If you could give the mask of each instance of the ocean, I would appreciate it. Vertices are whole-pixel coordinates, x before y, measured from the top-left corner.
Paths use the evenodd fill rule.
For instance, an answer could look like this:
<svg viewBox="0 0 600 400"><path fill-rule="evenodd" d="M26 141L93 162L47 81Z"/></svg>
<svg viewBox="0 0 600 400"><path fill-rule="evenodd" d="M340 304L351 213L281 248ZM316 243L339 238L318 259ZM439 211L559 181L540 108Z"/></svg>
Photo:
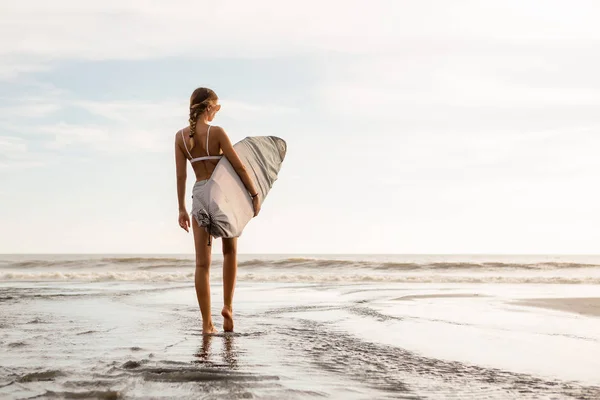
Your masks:
<svg viewBox="0 0 600 400"><path fill-rule="evenodd" d="M535 255L240 255L234 304L235 332L202 336L200 313L194 292L194 255L102 255L0 255L0 399L56 398L145 399L162 398L229 399L293 399L308 398L357 399L600 399L600 256ZM211 270L211 293L214 323L222 331L221 256L214 254Z"/></svg>

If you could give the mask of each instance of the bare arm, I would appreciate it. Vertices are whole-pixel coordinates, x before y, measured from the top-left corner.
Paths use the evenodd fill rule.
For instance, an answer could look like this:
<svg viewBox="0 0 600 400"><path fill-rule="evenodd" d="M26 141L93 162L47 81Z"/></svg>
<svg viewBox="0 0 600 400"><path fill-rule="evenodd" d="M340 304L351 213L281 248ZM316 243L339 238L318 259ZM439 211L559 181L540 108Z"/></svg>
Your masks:
<svg viewBox="0 0 600 400"><path fill-rule="evenodd" d="M176 134L175 139L175 157L176 167L177 189L178 204L180 212L186 212L185 199L185 194L187 174L187 168L186 159L185 155L178 142L179 135Z"/></svg>
<svg viewBox="0 0 600 400"><path fill-rule="evenodd" d="M218 127L219 137L219 144L222 150L224 155L229 161L238 175L239 175L247 190L251 195L258 193L256 188L247 171L244 165L240 159L231 142L227 134L222 128Z"/></svg>

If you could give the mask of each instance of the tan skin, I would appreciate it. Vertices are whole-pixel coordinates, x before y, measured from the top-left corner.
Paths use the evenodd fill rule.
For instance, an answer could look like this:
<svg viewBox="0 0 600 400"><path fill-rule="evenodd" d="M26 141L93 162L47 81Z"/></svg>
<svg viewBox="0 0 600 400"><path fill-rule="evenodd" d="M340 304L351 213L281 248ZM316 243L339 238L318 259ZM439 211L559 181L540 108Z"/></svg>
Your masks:
<svg viewBox="0 0 600 400"><path fill-rule="evenodd" d="M203 334L213 334L218 332L212 323L210 292L210 280L211 248L208 244L208 232L198 225L195 219L191 219L185 205L185 196L188 156L180 132L175 135L175 155L177 179L177 189L179 208L179 226L188 233L191 225L193 231L196 257L195 284L197 297L203 321ZM233 313L232 304L237 272L237 238L222 238L222 247L224 259L223 266L223 286L224 306L221 313L224 318L224 331L233 331ZM249 193L256 194L257 190L235 150L228 136L222 127L211 126L208 147L211 155L222 155L227 158L241 179ZM208 126L220 108L215 100L198 118L194 137L195 145L191 152L193 158L207 155L205 149ZM197 181L209 179L213 172L219 160L202 160L191 164ZM258 215L260 208L260 201L257 195L253 200L254 216ZM182 133L190 149L189 126Z"/></svg>

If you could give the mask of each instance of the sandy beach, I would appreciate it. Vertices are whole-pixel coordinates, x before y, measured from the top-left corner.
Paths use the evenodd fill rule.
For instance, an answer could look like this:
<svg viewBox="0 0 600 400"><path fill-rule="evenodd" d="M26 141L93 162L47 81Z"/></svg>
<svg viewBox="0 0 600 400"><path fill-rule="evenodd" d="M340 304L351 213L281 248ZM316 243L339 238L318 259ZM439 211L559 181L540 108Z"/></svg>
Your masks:
<svg viewBox="0 0 600 400"><path fill-rule="evenodd" d="M105 261L81 269L77 262L53 262L52 271L38 261L19 261L19 265L4 263L0 285L0 397L9 399L58 398L145 399L149 398L270 399L328 398L339 399L510 399L600 399L600 319L597 314L598 284L549 284L355 281L360 272L372 278L385 263L369 264L372 273L351 271L348 281L330 281L330 273L339 267L329 259L330 269L310 267L325 262L307 259L243 260L234 306L236 332L203 337L192 281L188 281L189 260L182 258L147 258L120 260L119 268ZM222 329L219 263L215 263L212 294L213 313L217 328ZM291 281L291 276L304 276L310 272L313 281ZM466 272L442 272L452 282ZM95 280L80 277L95 270ZM435 273L428 271L423 280L431 280ZM269 274L275 281L256 280ZM547 272L540 272L540 279L546 279ZM535 276L529 267L528 280Z"/></svg>

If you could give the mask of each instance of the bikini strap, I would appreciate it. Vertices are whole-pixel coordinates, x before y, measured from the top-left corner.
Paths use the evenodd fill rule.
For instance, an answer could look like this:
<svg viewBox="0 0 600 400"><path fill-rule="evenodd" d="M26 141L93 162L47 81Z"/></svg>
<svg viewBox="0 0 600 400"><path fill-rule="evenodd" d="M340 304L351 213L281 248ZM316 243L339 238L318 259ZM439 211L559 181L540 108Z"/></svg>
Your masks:
<svg viewBox="0 0 600 400"><path fill-rule="evenodd" d="M206 147L207 155L210 156L209 151L209 147L208 149L209 143L209 137L211 125L208 125L207 135L206 142Z"/></svg>

